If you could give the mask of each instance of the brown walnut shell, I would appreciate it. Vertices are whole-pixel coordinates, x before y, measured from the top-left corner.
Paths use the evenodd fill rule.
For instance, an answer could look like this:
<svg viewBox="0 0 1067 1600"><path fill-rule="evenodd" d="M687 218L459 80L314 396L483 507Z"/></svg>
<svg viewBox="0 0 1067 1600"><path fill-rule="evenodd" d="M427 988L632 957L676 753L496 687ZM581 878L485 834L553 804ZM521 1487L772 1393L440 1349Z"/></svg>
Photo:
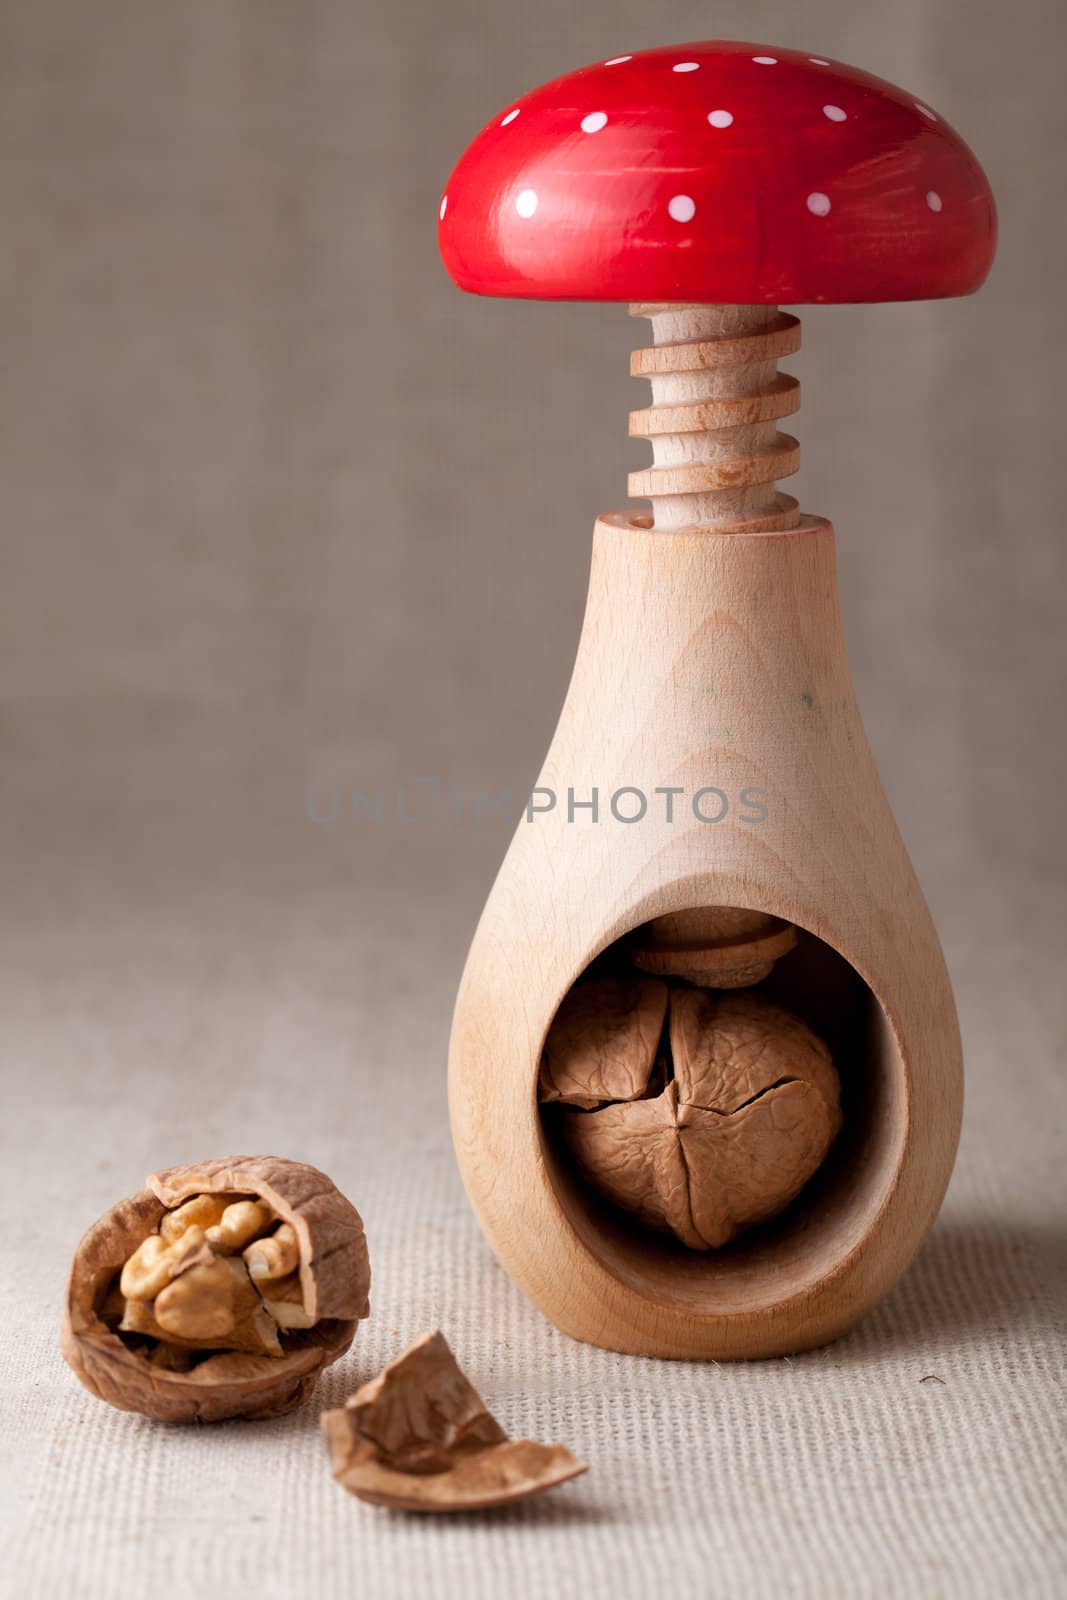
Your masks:
<svg viewBox="0 0 1067 1600"><path fill-rule="evenodd" d="M360 1215L325 1174L308 1165L279 1158L241 1156L172 1168L149 1177L146 1189L116 1204L87 1231L76 1249L69 1278L60 1346L68 1363L87 1389L113 1406L161 1420L181 1422L280 1416L303 1403L310 1395L320 1372L343 1354L351 1344L359 1320L368 1314L370 1271L365 1235ZM313 1328L286 1334L281 1358L230 1351L210 1354L189 1370L172 1371L150 1362L142 1350L130 1347L103 1319L104 1305L126 1260L157 1227L165 1212L201 1192L260 1198L296 1231L300 1246L300 1276L307 1308L317 1319Z"/></svg>
<svg viewBox="0 0 1067 1600"><path fill-rule="evenodd" d="M674 988L669 997L669 1050L652 1061L646 1032L634 1020L620 1030L619 1016L635 1019L642 1013L635 996L628 1009L617 995L601 1041L591 1021L583 1032L581 1047L555 1066L554 1080L568 1085L557 1113L565 1143L582 1174L607 1198L652 1229L670 1231L690 1249L721 1248L744 1229L777 1215L795 1198L825 1157L842 1124L838 1078L827 1047L800 1019L757 994ZM627 1098L597 1097L597 1091L608 1081L627 1082ZM646 992L650 979L635 980Z"/></svg>
<svg viewBox="0 0 1067 1600"><path fill-rule="evenodd" d="M558 1101L591 1109L607 1101L631 1101L644 1093L657 1052L667 1011L668 989L657 979L606 978L587 980L571 989L559 1008L543 1050L540 1071L539 1095L542 1102Z"/></svg>
<svg viewBox="0 0 1067 1600"><path fill-rule="evenodd" d="M442 1333L426 1334L380 1374L351 1395L343 1407L324 1412L321 1418L333 1475L343 1488L365 1502L398 1510L426 1512L474 1511L508 1504L564 1482L588 1470L564 1445L547 1446L530 1440L510 1440L459 1367Z"/></svg>

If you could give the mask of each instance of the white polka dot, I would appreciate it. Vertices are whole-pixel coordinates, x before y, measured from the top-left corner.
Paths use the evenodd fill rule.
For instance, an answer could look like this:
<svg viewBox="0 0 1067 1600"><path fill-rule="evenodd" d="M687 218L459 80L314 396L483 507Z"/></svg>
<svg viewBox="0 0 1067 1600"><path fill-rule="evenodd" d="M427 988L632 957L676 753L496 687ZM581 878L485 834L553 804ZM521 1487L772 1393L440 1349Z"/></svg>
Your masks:
<svg viewBox="0 0 1067 1600"><path fill-rule="evenodd" d="M932 121L938 121L936 114L929 108L921 103L915 102L915 108L925 117Z"/></svg>
<svg viewBox="0 0 1067 1600"><path fill-rule="evenodd" d="M812 192L807 197L806 202L807 208L813 215L821 217L827 215L831 209L831 201L825 193L819 192Z"/></svg>
<svg viewBox="0 0 1067 1600"><path fill-rule="evenodd" d="M731 126L734 120L732 113L726 110L718 109L709 113L707 120L711 126L719 129L723 129Z"/></svg>
<svg viewBox="0 0 1067 1600"><path fill-rule="evenodd" d="M538 202L538 196L535 190L525 189L518 194L515 203L515 209L522 218L531 218L537 210Z"/></svg>
<svg viewBox="0 0 1067 1600"><path fill-rule="evenodd" d="M842 122L847 120L847 113L841 108L835 105L829 104L822 107L824 116L834 122Z"/></svg>
<svg viewBox="0 0 1067 1600"><path fill-rule="evenodd" d="M679 194L672 197L668 205L668 212L672 219L678 222L685 223L691 221L695 214L696 208L695 202L689 195Z"/></svg>
<svg viewBox="0 0 1067 1600"><path fill-rule="evenodd" d="M766 56L756 56L750 59L756 64L769 65L777 64L777 58Z"/></svg>
<svg viewBox="0 0 1067 1600"><path fill-rule="evenodd" d="M673 64L672 71L676 73L687 73L699 70L700 63L689 61Z"/></svg>
<svg viewBox="0 0 1067 1600"><path fill-rule="evenodd" d="M613 66L627 62L632 59L632 55L627 54L607 60L604 64L606 66Z"/></svg>
<svg viewBox="0 0 1067 1600"><path fill-rule="evenodd" d="M830 65L829 61L823 58L816 58L812 57L808 60L813 64L826 67Z"/></svg>
<svg viewBox="0 0 1067 1600"><path fill-rule="evenodd" d="M608 118L604 112L594 112L586 115L582 120L580 125L582 130L587 133L595 133L607 126Z"/></svg>
<svg viewBox="0 0 1067 1600"><path fill-rule="evenodd" d="M442 198L439 210L439 219L443 220L445 216L448 202L448 197L447 193Z"/></svg>
<svg viewBox="0 0 1067 1600"><path fill-rule="evenodd" d="M939 193L932 190L927 192L926 197L926 202L930 210L935 213L941 213L943 206L943 202Z"/></svg>
<svg viewBox="0 0 1067 1600"><path fill-rule="evenodd" d="M521 108L515 108L504 117L501 121L500 126L507 126L519 116Z"/></svg>

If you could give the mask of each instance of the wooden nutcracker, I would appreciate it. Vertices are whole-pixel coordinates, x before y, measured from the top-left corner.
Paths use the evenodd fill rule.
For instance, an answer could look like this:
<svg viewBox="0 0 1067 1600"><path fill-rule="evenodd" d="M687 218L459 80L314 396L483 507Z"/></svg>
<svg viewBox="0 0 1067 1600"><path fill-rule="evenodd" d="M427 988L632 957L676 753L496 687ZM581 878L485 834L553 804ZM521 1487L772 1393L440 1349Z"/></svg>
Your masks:
<svg viewBox="0 0 1067 1600"><path fill-rule="evenodd" d="M652 514L608 513L596 521L588 604L571 684L530 812L520 824L477 929L457 1001L450 1057L450 1107L458 1159L474 1209L498 1257L527 1295L567 1333L616 1350L669 1357L759 1357L803 1349L842 1334L888 1290L913 1257L939 1208L955 1157L962 1098L959 1032L942 952L863 735L841 634L832 527L776 487L798 464L798 444L775 425L799 407L799 385L776 365L800 347L800 323L778 305L920 299L970 294L985 280L995 248L995 209L984 173L960 137L929 106L881 80L821 57L750 44L711 42L618 56L542 86L495 117L460 159L440 203L439 247L458 286L479 294L622 301L651 323L652 345L634 354L632 372L651 381L652 405L631 415L630 433L652 443L653 464L629 480Z"/></svg>

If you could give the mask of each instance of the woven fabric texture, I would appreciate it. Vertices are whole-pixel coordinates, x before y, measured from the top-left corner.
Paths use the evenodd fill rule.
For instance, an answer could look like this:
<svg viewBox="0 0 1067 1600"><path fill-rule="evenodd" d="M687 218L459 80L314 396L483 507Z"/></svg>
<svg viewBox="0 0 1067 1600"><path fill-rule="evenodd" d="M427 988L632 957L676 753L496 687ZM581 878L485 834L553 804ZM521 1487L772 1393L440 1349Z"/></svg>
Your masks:
<svg viewBox="0 0 1067 1600"><path fill-rule="evenodd" d="M1063 1101L1019 974L1014 1003L988 1000L1005 987L977 969L960 975L970 1084L963 1152L945 1209L917 1263L888 1300L847 1340L804 1357L747 1365L682 1365L624 1358L575 1343L543 1321L495 1264L468 1210L453 1162L446 1122L443 1050L452 982L433 953L441 923L388 915L380 902L353 916L359 888L324 857L320 880L293 896L279 837L250 851L248 834L234 857L161 888L159 908L144 910L138 854L124 870L117 847L78 875L46 866L22 896L21 932L2 1002L10 1074L5 1113L2 1385L8 1552L0 1567L0 1590L20 1599L65 1591L87 1596L372 1597L641 1596L667 1587L674 1596L1053 1596L1064 1566L1063 1429L1064 1240L1057 1125ZM234 1150L274 1149L328 1169L365 1215L373 1267L372 1315L305 1411L273 1423L173 1428L115 1412L83 1391L59 1358L56 1339L66 1262L81 1229L157 1164ZM446 1521L392 1515L352 1501L330 1479L316 1418L428 1328L439 1327L510 1433L567 1443L591 1464L587 1477L517 1509Z"/></svg>

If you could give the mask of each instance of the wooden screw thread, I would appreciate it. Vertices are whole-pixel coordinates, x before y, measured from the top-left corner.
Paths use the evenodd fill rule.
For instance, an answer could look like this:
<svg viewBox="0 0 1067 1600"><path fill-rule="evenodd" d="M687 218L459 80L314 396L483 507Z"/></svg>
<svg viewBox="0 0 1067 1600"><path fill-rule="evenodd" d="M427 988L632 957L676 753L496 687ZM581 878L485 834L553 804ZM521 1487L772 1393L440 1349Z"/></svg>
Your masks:
<svg viewBox="0 0 1067 1600"><path fill-rule="evenodd" d="M796 500L776 490L776 480L794 473L799 465L798 441L776 430L776 421L800 408L800 386L795 378L777 372L777 360L800 349L800 321L772 306L676 305L633 305L629 314L651 319L654 345L633 353L630 373L651 380L652 406L630 413L630 435L648 439L653 448L653 466L629 475L629 495L652 500L654 528L702 527L719 532L756 532L794 528L801 520Z"/></svg>

